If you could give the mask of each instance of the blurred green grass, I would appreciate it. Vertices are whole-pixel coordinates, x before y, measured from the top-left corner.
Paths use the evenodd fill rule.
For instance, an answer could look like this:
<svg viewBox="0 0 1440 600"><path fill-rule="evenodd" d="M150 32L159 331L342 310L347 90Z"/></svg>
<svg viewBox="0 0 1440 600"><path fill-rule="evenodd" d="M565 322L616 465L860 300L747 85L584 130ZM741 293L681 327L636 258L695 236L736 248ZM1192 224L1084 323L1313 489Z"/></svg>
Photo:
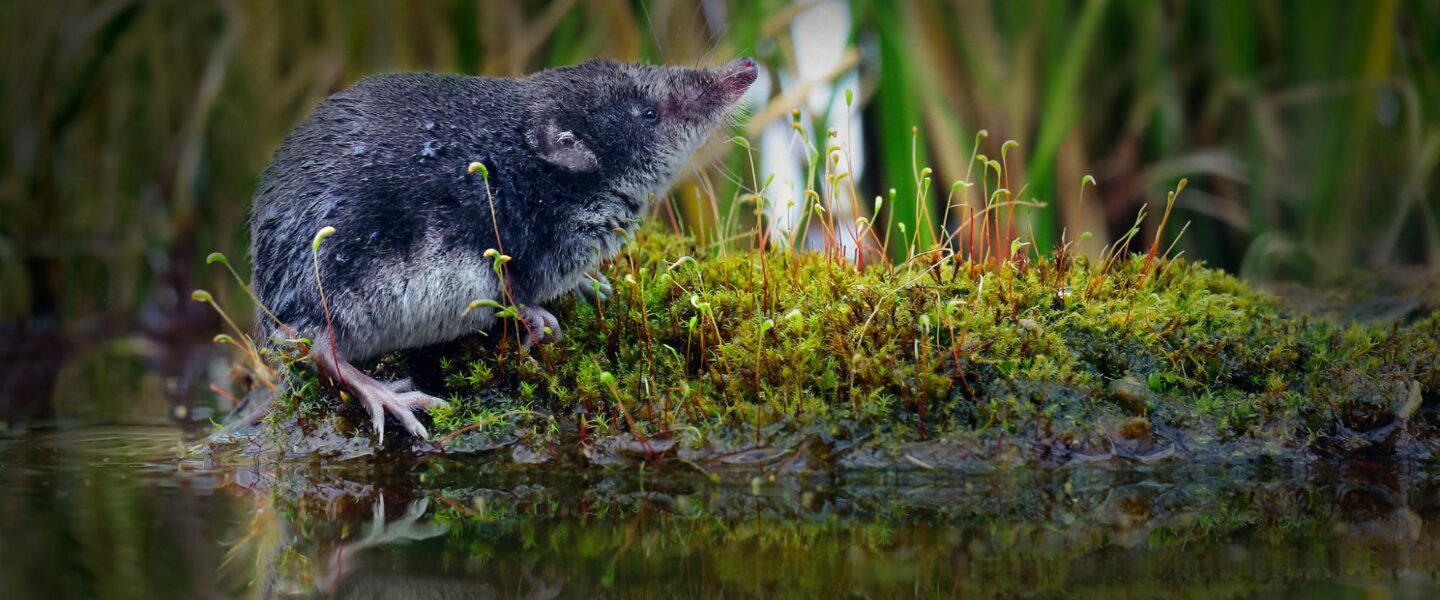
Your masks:
<svg viewBox="0 0 1440 600"><path fill-rule="evenodd" d="M995 0L851 1L856 31L835 31L859 49L867 155L871 157L860 195L872 197L896 187L895 222L937 217L945 201L914 202L917 169L933 167L938 191L965 177L975 131L989 130L980 152L998 158L1004 140L1019 141L1009 159L1029 198L1051 205L1024 215L1023 234L1045 250L1066 230L1093 232L1091 251L1124 232L1142 203L1156 204L1181 176L1194 182L1177 207L1176 222L1194 221L1180 249L1253 278L1325 278L1377 263L1421 263L1440 269L1440 221L1435 200L1440 183L1440 1L1339 2L1222 0L1201 2ZM595 57L689 64L752 54L774 70L790 69L797 55L789 30L806 3L591 0L508 2L75 0L0 3L0 320L97 315L129 318L151 303L175 302L192 285L227 291L221 302L243 307L245 297L202 263L209 250L245 256L245 221L254 180L284 135L323 96L370 72L416 70L512 75ZM706 153L705 186L686 185L676 196L682 218L704 236L724 210L705 205L730 199L748 164L729 146ZM1088 173L1100 182L1081 206L1078 181Z"/></svg>

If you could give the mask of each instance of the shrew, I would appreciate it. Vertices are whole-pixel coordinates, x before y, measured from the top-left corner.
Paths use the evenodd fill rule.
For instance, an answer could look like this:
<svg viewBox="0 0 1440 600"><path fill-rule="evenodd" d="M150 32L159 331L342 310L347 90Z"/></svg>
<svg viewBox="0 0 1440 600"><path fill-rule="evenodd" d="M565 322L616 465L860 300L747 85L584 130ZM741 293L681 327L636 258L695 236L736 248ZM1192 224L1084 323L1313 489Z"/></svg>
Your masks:
<svg viewBox="0 0 1440 600"><path fill-rule="evenodd" d="M251 213L251 254L256 294L280 322L313 341L309 354L323 375L353 393L365 406L382 443L386 411L418 438L428 435L413 411L445 404L413 387L408 380L381 383L352 364L393 351L444 342L492 325L495 309L465 310L475 299L524 306L519 316L526 325L525 346L560 338L560 326L543 304L573 289L593 294L609 287L593 273L599 262L615 254L653 196L661 194L712 130L725 121L759 73L752 59L740 59L717 68L697 69L595 61L512 79L402 72L370 77L322 101L311 116L292 131L261 176ZM506 282L497 276L489 248L508 254ZM312 237L326 225L336 229L312 258ZM261 313L261 339L275 339L279 326ZM487 167L482 173L468 167L476 161Z"/></svg>

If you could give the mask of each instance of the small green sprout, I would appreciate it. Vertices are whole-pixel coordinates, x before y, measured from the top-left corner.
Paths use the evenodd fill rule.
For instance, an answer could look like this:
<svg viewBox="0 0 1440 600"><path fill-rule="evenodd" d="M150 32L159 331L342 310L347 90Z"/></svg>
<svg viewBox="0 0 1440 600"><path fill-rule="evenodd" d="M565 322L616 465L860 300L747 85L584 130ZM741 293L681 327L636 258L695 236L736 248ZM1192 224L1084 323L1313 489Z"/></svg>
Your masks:
<svg viewBox="0 0 1440 600"><path fill-rule="evenodd" d="M1012 139L1004 142L1001 147L1001 152L1002 162L1006 159L1009 149L1018 147L1021 145L1018 142Z"/></svg>
<svg viewBox="0 0 1440 600"><path fill-rule="evenodd" d="M499 277L502 273L503 266L511 260L510 256L501 253L497 250L493 248L488 248L482 254L483 257L492 259L492 269Z"/></svg>
<svg viewBox="0 0 1440 600"><path fill-rule="evenodd" d="M321 245L327 238L336 233L336 229L331 226L325 226L320 229L313 238L312 245L312 251L317 253Z"/></svg>
<svg viewBox="0 0 1440 600"><path fill-rule="evenodd" d="M479 308L484 308L501 309L502 305L497 301L490 299L478 299L469 303L466 308L462 311L461 316L463 316Z"/></svg>

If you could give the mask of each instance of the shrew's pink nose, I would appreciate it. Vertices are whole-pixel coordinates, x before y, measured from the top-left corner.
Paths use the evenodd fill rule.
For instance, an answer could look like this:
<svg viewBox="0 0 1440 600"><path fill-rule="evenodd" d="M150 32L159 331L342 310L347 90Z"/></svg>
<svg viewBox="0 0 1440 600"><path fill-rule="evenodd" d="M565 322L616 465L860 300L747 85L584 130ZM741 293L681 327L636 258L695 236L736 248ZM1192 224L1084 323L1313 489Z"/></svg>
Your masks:
<svg viewBox="0 0 1440 600"><path fill-rule="evenodd" d="M757 79L759 73L758 64L752 59L747 57L732 61L721 68L722 80L727 95L732 99L738 99Z"/></svg>

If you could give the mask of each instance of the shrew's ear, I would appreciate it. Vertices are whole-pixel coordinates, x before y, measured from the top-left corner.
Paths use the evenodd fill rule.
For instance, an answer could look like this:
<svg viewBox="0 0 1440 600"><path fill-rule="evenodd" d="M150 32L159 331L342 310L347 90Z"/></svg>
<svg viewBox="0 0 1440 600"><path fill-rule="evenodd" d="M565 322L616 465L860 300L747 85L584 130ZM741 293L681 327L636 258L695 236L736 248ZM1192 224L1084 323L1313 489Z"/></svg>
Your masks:
<svg viewBox="0 0 1440 600"><path fill-rule="evenodd" d="M592 172L598 169L598 159L592 150L577 136L572 131L561 128L553 118L546 118L540 120L529 135L529 141L541 157L551 164L572 172Z"/></svg>

